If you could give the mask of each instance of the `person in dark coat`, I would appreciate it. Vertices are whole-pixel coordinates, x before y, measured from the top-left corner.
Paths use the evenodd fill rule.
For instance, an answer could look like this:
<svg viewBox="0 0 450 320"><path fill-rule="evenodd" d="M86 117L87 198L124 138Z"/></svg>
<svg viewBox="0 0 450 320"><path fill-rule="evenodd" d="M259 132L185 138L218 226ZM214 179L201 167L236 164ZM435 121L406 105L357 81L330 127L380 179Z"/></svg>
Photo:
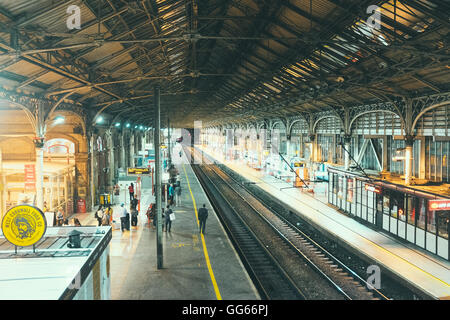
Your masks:
<svg viewBox="0 0 450 320"><path fill-rule="evenodd" d="M199 232L205 234L206 220L208 216L208 211L205 204L203 204L203 207L198 210L199 228Z"/></svg>
<svg viewBox="0 0 450 320"><path fill-rule="evenodd" d="M96 218L98 222L98 226L101 226L104 213L102 205L101 204L95 213L95 218Z"/></svg>
<svg viewBox="0 0 450 320"><path fill-rule="evenodd" d="M174 212L171 210L169 205L167 205L167 210L165 212L165 231L167 232L171 232L172 219L171 221L170 217L170 214Z"/></svg>
<svg viewBox="0 0 450 320"><path fill-rule="evenodd" d="M136 207L137 206L132 206L131 210L130 208L131 216L131 225L133 226L137 226L138 218L138 211Z"/></svg>
<svg viewBox="0 0 450 320"><path fill-rule="evenodd" d="M130 210L134 209L135 211L137 208L137 206L139 202L139 200L135 198L134 197L131 201L131 206Z"/></svg>
<svg viewBox="0 0 450 320"><path fill-rule="evenodd" d="M176 206L180 206L181 204L181 187L179 183L178 182L175 186L174 191L176 202Z"/></svg>

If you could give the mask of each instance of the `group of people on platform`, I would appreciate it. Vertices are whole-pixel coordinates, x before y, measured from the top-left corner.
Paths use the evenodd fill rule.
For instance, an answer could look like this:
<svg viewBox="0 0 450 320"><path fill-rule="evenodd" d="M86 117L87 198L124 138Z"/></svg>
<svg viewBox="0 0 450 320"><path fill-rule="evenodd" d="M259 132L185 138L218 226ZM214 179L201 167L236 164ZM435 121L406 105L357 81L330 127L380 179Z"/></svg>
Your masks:
<svg viewBox="0 0 450 320"><path fill-rule="evenodd" d="M62 207L60 207L62 206L58 207L56 212L53 213L53 226L81 226L81 224L78 218L73 218L69 220L69 219L65 217ZM44 201L43 208L42 212L43 211L44 213L49 212L49 208L46 201Z"/></svg>
<svg viewBox="0 0 450 320"><path fill-rule="evenodd" d="M170 205L167 205L166 208L161 208L162 210L163 227L163 231L167 232L171 232L172 222L176 219L174 211L171 209ZM205 234L206 225L206 221L208 216L208 209L206 208L206 204L202 204L204 205L198 209L199 231L200 233ZM150 222L155 230L157 224L156 205L155 203L151 203L147 211L147 215L150 225Z"/></svg>
<svg viewBox="0 0 450 320"><path fill-rule="evenodd" d="M134 195L134 187L133 183L129 186L130 200L130 212L129 214L127 210L124 203L121 203L121 205L119 209L119 214L121 222L121 230L123 231L128 230L129 232L130 228L130 214L131 212L131 226L137 226L138 220L138 215L139 213L137 208L139 203L139 201Z"/></svg>
<svg viewBox="0 0 450 320"><path fill-rule="evenodd" d="M100 205L98 209L95 213L95 218L96 218L98 222L98 226L109 226L112 220L112 217L113 209L112 209L110 204L107 204L105 208L103 208L103 205Z"/></svg>

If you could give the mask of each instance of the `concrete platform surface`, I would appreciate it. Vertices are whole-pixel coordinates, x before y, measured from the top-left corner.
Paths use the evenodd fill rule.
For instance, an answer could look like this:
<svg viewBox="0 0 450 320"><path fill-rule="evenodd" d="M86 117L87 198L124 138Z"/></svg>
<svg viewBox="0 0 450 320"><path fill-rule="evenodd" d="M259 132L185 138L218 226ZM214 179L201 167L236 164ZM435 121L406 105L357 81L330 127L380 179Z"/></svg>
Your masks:
<svg viewBox="0 0 450 320"><path fill-rule="evenodd" d="M148 225L145 214L148 206L154 199L150 189L143 189L143 198L137 227L132 227L130 231L114 230L110 246L111 264L111 296L113 300L173 300L260 300L259 296L239 258L218 219L183 153L183 157L173 161L180 173L182 193L181 198L181 205L172 207L177 219L172 224L171 232L163 232L163 269L157 270L156 247L156 231L153 225ZM194 202L198 209L204 202L209 211L206 227L206 236L199 234ZM96 223L92 213L85 215L81 221L83 225ZM179 150L175 149L173 153L178 158ZM115 212L119 206L114 206Z"/></svg>

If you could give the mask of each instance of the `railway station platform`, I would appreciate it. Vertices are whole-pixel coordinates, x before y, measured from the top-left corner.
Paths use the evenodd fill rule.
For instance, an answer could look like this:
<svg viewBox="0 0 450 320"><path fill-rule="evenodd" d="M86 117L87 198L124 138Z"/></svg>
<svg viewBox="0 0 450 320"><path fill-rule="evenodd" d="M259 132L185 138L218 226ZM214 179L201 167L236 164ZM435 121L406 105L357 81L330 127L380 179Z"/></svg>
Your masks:
<svg viewBox="0 0 450 320"><path fill-rule="evenodd" d="M243 177L254 183L263 190L271 194L288 206L292 208L294 212L343 246L365 259L373 262L380 266L382 273L386 272L405 283L423 296L433 299L450 299L450 263L440 257L434 256L407 243L401 242L389 235L370 228L339 212L327 204L320 195L316 197L274 177L249 167L238 161L227 161L216 153L212 154L210 150L201 146L196 147L203 152L204 159L214 160L225 165ZM381 282L384 277L381 273Z"/></svg>
<svg viewBox="0 0 450 320"><path fill-rule="evenodd" d="M180 175L182 192L181 205L171 207L177 218L172 224L171 232L163 232L163 269L157 269L156 239L156 230L153 225L149 225L145 214L149 204L155 200L150 188L142 190L143 194L137 227L131 227L130 231L113 230L110 246L111 270L111 300L259 300L260 297L209 202L187 160L184 156L173 161ZM204 202L209 212L204 236L198 232L197 213L194 207L199 208ZM93 225L97 223L93 213L77 215L82 225ZM116 213L120 205L116 204L113 209ZM128 191L124 187L120 194Z"/></svg>

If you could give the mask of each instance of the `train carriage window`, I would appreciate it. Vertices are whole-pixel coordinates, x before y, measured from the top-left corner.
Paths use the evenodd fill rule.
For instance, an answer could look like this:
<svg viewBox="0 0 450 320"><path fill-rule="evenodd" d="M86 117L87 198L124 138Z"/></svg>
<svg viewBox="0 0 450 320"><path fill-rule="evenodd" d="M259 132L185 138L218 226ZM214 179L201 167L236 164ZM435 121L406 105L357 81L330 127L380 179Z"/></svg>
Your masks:
<svg viewBox="0 0 450 320"><path fill-rule="evenodd" d="M427 231L434 234L436 233L436 211L428 211L427 216Z"/></svg>
<svg viewBox="0 0 450 320"><path fill-rule="evenodd" d="M408 224L414 225L415 223L416 213L418 206L418 198L414 196L408 196L407 199L407 220Z"/></svg>
<svg viewBox="0 0 450 320"><path fill-rule="evenodd" d="M383 210L384 214L385 214L389 215L390 213L390 199L388 194L385 194L383 197Z"/></svg>
<svg viewBox="0 0 450 320"><path fill-rule="evenodd" d="M396 203L394 203L392 204L391 213L391 217L396 218L397 218L397 215L398 207Z"/></svg>
<svg viewBox="0 0 450 320"><path fill-rule="evenodd" d="M425 229L426 210L426 206L425 199L419 199L419 204L417 216L417 222L416 226L420 228L421 229Z"/></svg>
<svg viewBox="0 0 450 320"><path fill-rule="evenodd" d="M390 193L391 195L391 216L395 218L399 218L403 220L404 221L405 219L404 214L405 216L404 209L404 193L394 191Z"/></svg>
<svg viewBox="0 0 450 320"><path fill-rule="evenodd" d="M450 152L450 142L443 142L442 145L442 181L444 182L448 182L450 181L449 176L448 155Z"/></svg>
<svg viewBox="0 0 450 320"><path fill-rule="evenodd" d="M449 226L450 218L450 210L446 210L448 211L438 211L437 214L438 234L441 237L448 239Z"/></svg>

